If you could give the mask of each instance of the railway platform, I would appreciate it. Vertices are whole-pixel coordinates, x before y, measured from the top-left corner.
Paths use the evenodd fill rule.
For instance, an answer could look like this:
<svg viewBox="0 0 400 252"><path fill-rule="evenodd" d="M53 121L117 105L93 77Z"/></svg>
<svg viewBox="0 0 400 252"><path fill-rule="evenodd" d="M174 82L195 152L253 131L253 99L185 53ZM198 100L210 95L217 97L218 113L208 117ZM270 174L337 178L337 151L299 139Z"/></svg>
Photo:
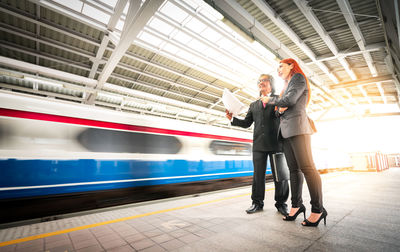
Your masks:
<svg viewBox="0 0 400 252"><path fill-rule="evenodd" d="M318 227L301 227L302 217L293 222L284 222L281 215L275 210L273 198L274 192L273 183L267 183L264 211L249 215L244 212L251 204L250 195L251 187L246 187L169 199L129 205L89 212L83 212L64 216L58 220L7 227L3 226L0 232L0 252L11 251L19 252L24 251L34 252L39 251L144 251L400 251L400 168L392 168L382 172L335 172L321 175L323 183L324 205L328 212L326 227L322 221ZM308 216L310 212L309 195L305 184L303 195Z"/></svg>

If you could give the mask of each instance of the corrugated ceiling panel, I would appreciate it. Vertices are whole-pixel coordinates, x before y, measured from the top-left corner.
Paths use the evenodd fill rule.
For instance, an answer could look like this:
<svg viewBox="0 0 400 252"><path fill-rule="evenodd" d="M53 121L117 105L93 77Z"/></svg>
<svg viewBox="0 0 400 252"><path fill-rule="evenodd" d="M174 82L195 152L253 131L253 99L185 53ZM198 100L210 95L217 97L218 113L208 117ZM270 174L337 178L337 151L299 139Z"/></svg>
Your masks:
<svg viewBox="0 0 400 252"><path fill-rule="evenodd" d="M61 33L57 31L44 27L41 26L40 31L41 36L52 39L73 47L76 48L80 49L94 56L97 50L98 46L93 45L86 42L82 40L77 39L68 35L68 33L66 34Z"/></svg>
<svg viewBox="0 0 400 252"><path fill-rule="evenodd" d="M79 68L73 66L69 64L61 64L58 62L46 59L41 59L39 63L42 66L67 72L78 75L83 76L88 76L89 72Z"/></svg>
<svg viewBox="0 0 400 252"><path fill-rule="evenodd" d="M152 58L155 54L154 52L150 52L149 50L144 49L141 47L134 44L133 44L129 47L128 51L143 58L148 59Z"/></svg>
<svg viewBox="0 0 400 252"><path fill-rule="evenodd" d="M133 67L133 68L138 69L144 69L145 65L146 66L148 65L146 64L136 60L129 57L123 56L120 61L120 63L126 64Z"/></svg>
<svg viewBox="0 0 400 252"><path fill-rule="evenodd" d="M81 36L95 41L99 43L101 42L101 39L103 35L103 32L75 20L46 8L41 8L41 18L45 20L47 20L53 23L58 24L67 29L71 31L73 31Z"/></svg>
<svg viewBox="0 0 400 252"><path fill-rule="evenodd" d="M191 68L187 66L179 63L177 63L177 62L167 58L160 55L156 55L152 60L152 61L157 63L168 68L178 72L182 73Z"/></svg>
<svg viewBox="0 0 400 252"><path fill-rule="evenodd" d="M385 57L387 56L386 51L382 50L380 50L378 51L370 52L371 56L373 59L379 75L385 75L390 74L390 72L385 62Z"/></svg>

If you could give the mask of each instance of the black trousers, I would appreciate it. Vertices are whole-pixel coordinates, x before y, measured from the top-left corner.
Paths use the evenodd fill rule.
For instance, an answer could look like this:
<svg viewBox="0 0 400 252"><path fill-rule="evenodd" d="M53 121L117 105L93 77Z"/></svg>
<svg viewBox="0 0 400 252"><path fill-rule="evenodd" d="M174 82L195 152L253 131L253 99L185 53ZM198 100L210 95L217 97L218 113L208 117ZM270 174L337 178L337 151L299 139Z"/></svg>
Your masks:
<svg viewBox="0 0 400 252"><path fill-rule="evenodd" d="M303 202L302 200L303 174L306 180L308 187L311 199L312 212L316 213L320 213L323 211L322 192L322 185L320 176L315 166L312 155L311 146L311 135L299 135L292 137L283 139L283 144L284 152L290 172L290 176L291 192L292 196L291 201L294 208L300 207Z"/></svg>
<svg viewBox="0 0 400 252"><path fill-rule="evenodd" d="M252 189L252 193L251 198L254 204L262 206L264 205L265 191L265 180L267 163L268 157L271 159L273 152L263 152L253 151L253 161L254 171ZM279 182L274 181L275 185L275 198L276 204L274 206L285 205L289 195L289 188L288 181L284 180ZM275 179L275 174L272 175Z"/></svg>

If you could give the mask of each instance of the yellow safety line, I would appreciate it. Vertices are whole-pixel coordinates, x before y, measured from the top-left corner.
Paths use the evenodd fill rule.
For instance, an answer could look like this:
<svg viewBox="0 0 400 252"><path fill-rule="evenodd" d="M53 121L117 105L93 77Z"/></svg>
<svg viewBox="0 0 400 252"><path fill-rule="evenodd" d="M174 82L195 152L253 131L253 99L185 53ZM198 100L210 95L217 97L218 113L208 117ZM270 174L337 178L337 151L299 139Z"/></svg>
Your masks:
<svg viewBox="0 0 400 252"><path fill-rule="evenodd" d="M133 219L152 215L183 209L198 206L217 202L236 198L250 195L250 193L243 194L224 198L204 202L193 204L172 208L161 210L151 212L137 215L133 216L126 217L113 220L96 223L67 229L52 232L31 236L13 240L2 242L0 243L0 247L33 240L39 239L47 237L66 233L95 227L114 223ZM266 190L267 192L275 189L271 188Z"/></svg>

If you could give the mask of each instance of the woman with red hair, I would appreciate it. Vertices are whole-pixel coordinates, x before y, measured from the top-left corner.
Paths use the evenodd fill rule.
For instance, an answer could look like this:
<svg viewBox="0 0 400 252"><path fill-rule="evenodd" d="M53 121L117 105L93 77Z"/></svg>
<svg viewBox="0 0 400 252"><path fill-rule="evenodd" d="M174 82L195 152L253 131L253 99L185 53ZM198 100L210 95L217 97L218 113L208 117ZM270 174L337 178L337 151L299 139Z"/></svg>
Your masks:
<svg viewBox="0 0 400 252"><path fill-rule="evenodd" d="M311 148L311 136L313 130L306 112L306 107L310 100L310 88L309 83L303 72L295 60L290 58L281 60L279 65L278 74L285 82L285 84L280 97L262 97L262 102L277 106L279 109L280 119L279 136L283 138L283 147L290 173L291 195L292 207L289 215L284 217L284 221L294 221L301 212L305 216L306 209L302 202L303 174L305 178L308 186L311 199L311 215L301 223L304 226L317 226L323 218L326 225L326 220L327 212L323 206L322 197L322 185L320 176L315 166L312 155Z"/></svg>

